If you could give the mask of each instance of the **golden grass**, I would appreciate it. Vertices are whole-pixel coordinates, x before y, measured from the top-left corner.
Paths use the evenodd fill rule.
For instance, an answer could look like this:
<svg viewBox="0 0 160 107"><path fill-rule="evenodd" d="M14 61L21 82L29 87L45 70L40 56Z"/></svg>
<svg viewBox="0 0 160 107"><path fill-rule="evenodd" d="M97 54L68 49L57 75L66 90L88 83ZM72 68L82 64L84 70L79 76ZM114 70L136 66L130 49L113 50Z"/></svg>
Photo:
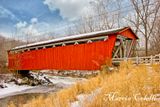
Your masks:
<svg viewBox="0 0 160 107"><path fill-rule="evenodd" d="M107 71L106 66L104 66L101 70L101 74L96 77L86 80L88 81L79 82L76 84L66 89L60 90L59 92L51 94L46 98L40 97L29 102L26 104L20 106L23 107L70 107L71 103L77 100L76 96L80 94L88 94L95 91L96 89L100 89L100 92L96 94L92 100L85 100L82 105L84 105L81 107L134 107L156 107L160 106L160 98L159 101L153 101L152 99L147 101L141 100L136 100L135 97L137 94L138 98L142 96L143 97L147 95L148 96L158 94L160 93L160 66L155 64L151 65L152 66L140 65L133 65L130 61L128 62L122 62L119 67L117 71L114 71L110 73L106 73ZM115 97L110 97L108 96L112 94L114 93L115 93ZM13 103L7 107L14 107Z"/></svg>
<svg viewBox="0 0 160 107"><path fill-rule="evenodd" d="M148 71L148 67L144 65L135 66L130 63L127 63L123 62L120 67L119 70L119 72L115 72L111 75L105 78L103 86L101 92L91 101L93 102L85 102L84 105L86 107L159 107L160 105L160 99L156 101L153 101L153 99L149 99L147 102L145 99L140 100L139 98L141 97L143 98L146 96L150 97L149 96L157 94L160 94L160 68L159 70L154 68L153 66L150 66L151 68L153 67L153 69L149 69ZM160 65L156 65L157 68ZM109 95L111 96L115 96L113 97L109 97Z"/></svg>

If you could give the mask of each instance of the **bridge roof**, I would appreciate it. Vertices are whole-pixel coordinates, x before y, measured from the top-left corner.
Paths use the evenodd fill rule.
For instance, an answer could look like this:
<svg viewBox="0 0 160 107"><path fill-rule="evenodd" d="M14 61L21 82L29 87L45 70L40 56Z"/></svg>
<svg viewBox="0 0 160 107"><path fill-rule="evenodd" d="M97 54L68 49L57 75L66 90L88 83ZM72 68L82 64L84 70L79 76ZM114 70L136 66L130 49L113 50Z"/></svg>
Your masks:
<svg viewBox="0 0 160 107"><path fill-rule="evenodd" d="M16 48L10 49L13 50L17 50L25 48L34 47L43 45L47 45L48 44L61 42L68 41L83 39L88 39L94 37L105 36L105 35L107 36L121 32L121 31L130 29L133 34L134 34L137 39L138 39L138 38L131 29L130 27L122 27L120 28L112 29L100 31L97 31L88 33L75 35L64 37L54 39L45 41L38 42L25 45L14 47Z"/></svg>

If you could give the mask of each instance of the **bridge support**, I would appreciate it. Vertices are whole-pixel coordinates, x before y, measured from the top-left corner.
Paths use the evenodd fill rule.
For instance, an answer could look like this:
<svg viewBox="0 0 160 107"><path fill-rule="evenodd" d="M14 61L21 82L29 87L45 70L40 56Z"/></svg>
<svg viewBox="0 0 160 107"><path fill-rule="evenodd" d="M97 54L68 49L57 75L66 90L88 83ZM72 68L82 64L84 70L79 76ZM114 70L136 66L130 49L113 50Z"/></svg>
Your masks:
<svg viewBox="0 0 160 107"><path fill-rule="evenodd" d="M116 40L115 46L113 52L113 54L112 58L127 58L132 56L133 48L133 47L135 44L135 40L125 38L122 36L118 36Z"/></svg>

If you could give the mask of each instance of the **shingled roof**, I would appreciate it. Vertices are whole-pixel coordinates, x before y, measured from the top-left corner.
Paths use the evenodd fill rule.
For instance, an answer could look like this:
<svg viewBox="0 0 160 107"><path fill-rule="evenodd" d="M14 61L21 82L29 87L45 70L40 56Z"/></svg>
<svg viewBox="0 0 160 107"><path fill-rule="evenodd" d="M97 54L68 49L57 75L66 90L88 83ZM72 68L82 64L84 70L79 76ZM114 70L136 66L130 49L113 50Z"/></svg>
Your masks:
<svg viewBox="0 0 160 107"><path fill-rule="evenodd" d="M104 36L104 35L108 36L112 34L115 34L122 31L126 29L130 29L133 34L134 34L136 38L138 38L131 29L130 27L123 27L119 28L113 29L98 31L88 33L75 35L64 37L54 39L40 42L33 43L29 44L16 47L10 50L16 50L26 48L38 46L45 45L53 43L55 43L74 40L84 39L88 39L94 37Z"/></svg>

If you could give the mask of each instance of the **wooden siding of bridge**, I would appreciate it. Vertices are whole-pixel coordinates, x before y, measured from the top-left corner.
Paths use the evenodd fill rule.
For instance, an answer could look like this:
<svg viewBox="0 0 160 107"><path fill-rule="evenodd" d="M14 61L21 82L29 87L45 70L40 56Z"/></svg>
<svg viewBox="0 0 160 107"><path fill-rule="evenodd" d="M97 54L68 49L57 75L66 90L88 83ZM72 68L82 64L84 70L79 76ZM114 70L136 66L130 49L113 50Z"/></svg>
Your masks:
<svg viewBox="0 0 160 107"><path fill-rule="evenodd" d="M9 68L12 70L40 70L47 69L66 70L96 70L100 69L100 66L105 63L105 62L108 58L111 59L112 55L112 51L116 40L116 36L115 35L111 35L106 41L99 41L91 43L80 44L74 45L61 46L52 48L49 48L37 50L28 51L23 53L12 54L10 53L8 54L9 60Z"/></svg>
<svg viewBox="0 0 160 107"><path fill-rule="evenodd" d="M135 35L131 29L129 28L128 28L124 29L124 30L119 32L119 33L117 34L122 35L127 38L133 39L134 40L138 39L136 35L135 37Z"/></svg>

